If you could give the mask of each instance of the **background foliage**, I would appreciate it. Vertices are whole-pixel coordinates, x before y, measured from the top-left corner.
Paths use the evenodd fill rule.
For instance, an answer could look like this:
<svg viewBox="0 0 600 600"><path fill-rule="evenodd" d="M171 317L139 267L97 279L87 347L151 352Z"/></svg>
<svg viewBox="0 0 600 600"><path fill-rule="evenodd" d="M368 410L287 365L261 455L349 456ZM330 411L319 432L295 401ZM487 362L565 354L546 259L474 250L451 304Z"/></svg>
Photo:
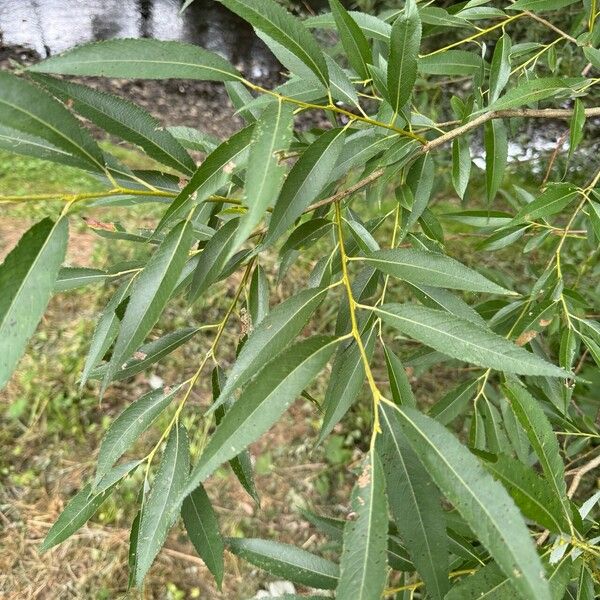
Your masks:
<svg viewBox="0 0 600 600"><path fill-rule="evenodd" d="M598 321L599 170L589 155L574 169L586 134L600 110L593 105L600 61L595 1L520 0L503 8L476 1L444 7L414 3L379 15L347 11L333 0L329 12L300 21L271 0L223 0L223 4L250 23L289 72L289 79L273 91L248 80L220 56L187 44L149 40L115 40L77 48L26 69L0 73L0 147L82 170L85 192L2 193L3 203L62 201L61 214L43 218L27 231L0 267L0 386L6 386L53 295L101 284L111 293L92 334L79 385L86 395L95 380L99 396L201 337L206 342L199 356L188 355L167 385L142 394L111 421L99 447L96 467L49 531L39 550L45 551L69 538L113 496L139 483L130 537L130 586L139 588L179 516L189 539L219 585L226 579L224 550L307 591L336 590L336 598L424 597L439 598L592 598L598 590L597 494L581 481L597 466L597 394L600 335ZM339 425L361 409L369 425L357 435L358 456L348 456L338 444L338 462L349 466L356 477L346 520L306 510L304 517L331 539L316 553L271 538L225 537L204 485L227 462L251 500L260 503L249 446L271 428L299 396L307 400L322 426L315 445L331 444ZM125 100L55 75L222 81L246 126L224 141L190 128L162 128L149 114ZM134 248L127 260L96 266L64 266L71 220L97 208L126 216L139 204L148 205L147 225L127 228L117 221L87 220L97 235ZM525 122L542 129L553 120L568 121L569 129L546 164L512 170L510 142ZM77 117L142 150L150 162L132 169L107 145L99 146ZM436 403L412 389L428 371L453 373ZM234 283L234 294L208 318L189 307L206 306L226 280ZM212 401L191 410L194 390L210 377ZM296 117L305 111L325 116L328 124L307 129ZM156 322L174 305L180 311L167 331L155 331ZM138 440L148 430L152 442L141 452ZM523 37L531 26L542 32L536 41ZM453 185L454 198L439 197L446 183ZM310 264L310 273L298 280L298 264ZM285 290L285 299L270 303L276 287ZM277 273L269 268L277 251Z"/></svg>

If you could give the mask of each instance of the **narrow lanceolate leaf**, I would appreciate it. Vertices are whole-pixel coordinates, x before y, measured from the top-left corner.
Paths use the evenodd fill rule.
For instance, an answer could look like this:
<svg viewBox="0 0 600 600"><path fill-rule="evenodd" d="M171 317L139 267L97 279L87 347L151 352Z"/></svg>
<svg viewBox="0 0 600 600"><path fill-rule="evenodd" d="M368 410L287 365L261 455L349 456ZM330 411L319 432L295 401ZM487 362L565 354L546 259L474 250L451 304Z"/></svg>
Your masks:
<svg viewBox="0 0 600 600"><path fill-rule="evenodd" d="M228 538L226 542L228 549L234 554L271 574L299 584L318 589L334 589L337 584L339 573L338 565L330 561L297 547L269 540L253 538Z"/></svg>
<svg viewBox="0 0 600 600"><path fill-rule="evenodd" d="M280 191L286 170L285 165L280 160L279 153L287 149L292 139L293 109L292 105L277 101L269 104L258 120L253 133L248 160L245 193L245 203L248 208L247 213L241 218L236 237L235 248L244 242L253 229L260 221L268 208L274 205Z"/></svg>
<svg viewBox="0 0 600 600"><path fill-rule="evenodd" d="M236 133L210 153L198 168L190 180L169 206L155 230L155 236L166 228L168 224L179 218L183 218L195 204L203 201L224 186L238 167L247 150L252 138L253 124Z"/></svg>
<svg viewBox="0 0 600 600"><path fill-rule="evenodd" d="M190 222L186 221L180 223L172 229L150 259L136 280L123 318L112 356L103 381L104 388L108 385L117 371L142 343L160 316L172 293L188 256L188 252L192 242L192 227Z"/></svg>
<svg viewBox="0 0 600 600"><path fill-rule="evenodd" d="M552 600L548 584L544 576L544 570L524 521L513 501L503 487L488 474L478 461L452 434L436 421L407 406L396 409L399 423L413 450L447 499L452 503L522 596L530 600Z"/></svg>
<svg viewBox="0 0 600 600"><path fill-rule="evenodd" d="M311 288L300 292L275 307L252 332L237 358L229 374L218 399L211 410L215 409L223 403L231 398L234 391L245 384L269 361L287 347L298 335L327 294L327 290L323 288Z"/></svg>
<svg viewBox="0 0 600 600"><path fill-rule="evenodd" d="M578 1L576 0L517 0L514 4L507 6L507 9L512 10L529 10L537 13L539 12L557 10L568 6Z"/></svg>
<svg viewBox="0 0 600 600"><path fill-rule="evenodd" d="M112 275L101 269L81 267L62 267L59 272L54 287L54 293L63 292L96 283L102 283Z"/></svg>
<svg viewBox="0 0 600 600"><path fill-rule="evenodd" d="M384 352L390 387L393 401L399 405L406 404L413 407L417 404L405 369L399 358L384 345Z"/></svg>
<svg viewBox="0 0 600 600"><path fill-rule="evenodd" d="M229 409L216 429L194 468L186 485L185 493L190 493L200 483L213 473L215 469L238 454L272 426L279 417L292 403L325 365L335 349L338 341L335 337L315 336L294 344L264 367L260 373L244 390L238 401Z"/></svg>
<svg viewBox="0 0 600 600"><path fill-rule="evenodd" d="M403 333L451 357L481 366L511 373L564 377L568 375L565 371L520 347L513 344L490 330L465 319L435 309L407 304L387 304L373 310L388 324Z"/></svg>
<svg viewBox="0 0 600 600"><path fill-rule="evenodd" d="M255 28L269 36L293 54L316 75L323 85L328 86L329 80L327 66L323 55L314 38L304 26L304 24L272 0L220 0L225 6L251 24Z"/></svg>
<svg viewBox="0 0 600 600"><path fill-rule="evenodd" d="M116 372L114 376L115 381L126 379L146 369L188 341L198 332L198 328L194 327L187 327L169 333L157 339L143 345L135 352L133 357L124 363L121 369ZM108 365L102 365L90 373L90 378L101 379L103 378Z"/></svg>
<svg viewBox="0 0 600 600"><path fill-rule="evenodd" d="M501 294L510 294L511 292L487 279L482 275L450 257L438 253L421 250L400 248L374 251L362 260L385 273L405 280L412 283L444 288L458 289L475 292L483 292Z"/></svg>
<svg viewBox="0 0 600 600"><path fill-rule="evenodd" d="M179 385L175 389L171 390L160 389L149 392L129 405L115 420L108 429L101 443L97 463L96 473L93 485L94 489L116 462L154 421L170 403L179 390Z"/></svg>
<svg viewBox="0 0 600 600"><path fill-rule="evenodd" d="M516 87L510 89L500 98L488 105L485 111L495 111L521 107L556 95L562 91L571 89L577 85L585 82L585 78L551 78L549 77L520 82Z"/></svg>
<svg viewBox="0 0 600 600"><path fill-rule="evenodd" d="M39 222L26 232L15 247L8 255L0 267L0 390L5 386L23 353L28 340L33 334L45 310L54 288L61 264L65 258L68 236L68 222L63 216L55 223L47 218Z"/></svg>
<svg viewBox="0 0 600 600"><path fill-rule="evenodd" d="M122 284L113 295L103 311L99 319L91 339L90 346L81 376L80 387L85 384L94 368L98 364L118 335L118 327L120 320L116 313L117 308L127 297L130 292L132 286L133 280L131 279Z"/></svg>
<svg viewBox="0 0 600 600"><path fill-rule="evenodd" d="M475 53L462 50L449 50L444 52L423 57L418 60L418 71L424 74L452 76L452 75L463 76L473 75L481 71L482 65L482 59Z"/></svg>
<svg viewBox="0 0 600 600"><path fill-rule="evenodd" d="M235 457L229 460L230 466L241 484L244 488L257 504L260 504L259 496L255 486L251 456L248 450L244 450ZM225 382L225 377L220 367L215 367L211 376L213 404L219 396L221 389ZM227 410L233 402L229 401L215 410L215 419L216 425L219 425Z"/></svg>
<svg viewBox="0 0 600 600"><path fill-rule="evenodd" d="M537 198L523 207L515 216L509 225L514 225L526 221L534 221L538 219L547 217L560 212L573 201L578 197L577 187L569 183L559 183L549 187Z"/></svg>
<svg viewBox="0 0 600 600"><path fill-rule="evenodd" d="M473 574L466 577L451 589L444 600L514 600L516 593L515 588L511 585L510 580L502 571L496 563L492 562L479 569Z"/></svg>
<svg viewBox="0 0 600 600"><path fill-rule="evenodd" d="M49 58L30 67L31 72L91 76L144 79L164 79L175 78L214 81L240 80L240 75L228 61L216 54L203 49L196 45L173 41L162 41L151 39L114 39L80 46Z"/></svg>
<svg viewBox="0 0 600 600"><path fill-rule="evenodd" d="M407 183L413 195L413 201L410 213L407 220L406 229L408 229L414 225L422 215L428 204L430 199L434 181L434 164L429 152L415 161L411 167L407 175Z"/></svg>
<svg viewBox="0 0 600 600"><path fill-rule="evenodd" d="M478 382L477 380L465 382L453 389L435 404L431 408L428 414L444 425L448 424L461 414L477 390Z"/></svg>
<svg viewBox="0 0 600 600"><path fill-rule="evenodd" d="M67 101L73 110L108 132L140 147L152 158L185 174L191 175L195 169L195 163L178 141L164 128L160 126L158 121L142 108L118 96L97 90L78 84L42 75L34 75L35 80L41 82L50 92L63 101Z"/></svg>
<svg viewBox="0 0 600 600"><path fill-rule="evenodd" d="M556 533L569 533L569 522L564 513L564 509L560 498L549 481L538 476L533 469L517 460L505 455L499 455L495 460L485 463L486 468L503 484L525 517Z"/></svg>
<svg viewBox="0 0 600 600"><path fill-rule="evenodd" d="M3 70L0 74L0 124L48 141L55 147L78 159L86 168L98 171L104 169L104 158L102 152L85 129L81 127L73 115L62 105L49 94L37 86Z"/></svg>
<svg viewBox="0 0 600 600"><path fill-rule="evenodd" d="M506 128L501 119L496 119L486 123L484 127L484 136L486 171L486 189L488 202L492 202L496 194L502 183L507 163L508 149L508 142Z"/></svg>
<svg viewBox="0 0 600 600"><path fill-rule="evenodd" d="M19 131L2 123L0 117L0 149L16 154L33 157L58 163L85 169L89 168L87 163L82 159L77 156L54 145L48 141L38 136Z"/></svg>
<svg viewBox="0 0 600 600"><path fill-rule="evenodd" d="M193 276L189 291L189 299L190 303L195 301L208 289L211 284L215 282L226 265L231 255L234 241L239 221L238 219L232 219L219 228L210 240L209 240L201 254Z"/></svg>
<svg viewBox="0 0 600 600"><path fill-rule="evenodd" d="M401 110L411 97L416 78L418 55L421 39L421 23L415 0L408 0L403 11L393 24L390 39L390 52L387 70L387 82L388 100L396 114Z"/></svg>
<svg viewBox="0 0 600 600"><path fill-rule="evenodd" d="M454 140L452 146L452 178L453 186L458 196L463 199L469 180L471 168L471 156L469 142L468 138L460 136Z"/></svg>
<svg viewBox="0 0 600 600"><path fill-rule="evenodd" d="M368 66L372 61L370 46L363 32L355 20L350 16L346 10L338 0L330 0L330 5L339 35L350 65L359 76L364 80L370 79Z"/></svg>
<svg viewBox="0 0 600 600"><path fill-rule="evenodd" d="M324 133L307 148L292 168L284 183L274 208L264 245L271 244L283 234L321 192L327 184L331 173L340 155L343 145L345 132L344 128L336 128Z"/></svg>
<svg viewBox="0 0 600 600"><path fill-rule="evenodd" d="M343 549L340 564L340 575L336 590L336 599L341 600L380 600L386 583L387 569L386 559L388 522L387 503L383 470L378 455L372 451L365 461L363 470L357 481L352 494L352 507L356 517L344 526Z"/></svg>
<svg viewBox="0 0 600 600"><path fill-rule="evenodd" d="M253 272L249 287L247 304L251 319L252 327L255 329L269 312L269 290L268 281L264 271L260 265L257 265Z"/></svg>
<svg viewBox="0 0 600 600"><path fill-rule="evenodd" d="M497 42L495 47L491 65L490 74L489 97L488 104L493 104L498 98L509 80L511 68L510 59L510 53L512 45L510 36L504 33Z"/></svg>
<svg viewBox="0 0 600 600"><path fill-rule="evenodd" d="M79 529L93 516L104 501L110 496L118 482L131 471L133 467L138 464L137 460L135 464L131 463L117 467L107 474L105 478L106 482L98 492L94 493L91 484L85 485L69 502L49 531L40 547L40 552L44 552L50 548L64 541Z"/></svg>
<svg viewBox="0 0 600 600"><path fill-rule="evenodd" d="M197 552L213 575L220 590L222 582L224 567L224 543L221 536L216 515L204 488L200 484L191 494L187 496L182 505L181 513L188 536Z"/></svg>
<svg viewBox="0 0 600 600"><path fill-rule="evenodd" d="M586 118L585 113L585 109L582 101L578 98L575 99L573 114L570 123L569 146L569 152L568 156L570 161L573 154L583 139L584 135L584 126Z"/></svg>
<svg viewBox="0 0 600 600"><path fill-rule="evenodd" d="M572 517L566 492L565 472L557 438L548 419L536 399L515 379L509 379L503 389L514 413L524 429L546 476L552 487L557 498L562 502L563 512L568 521Z"/></svg>
<svg viewBox="0 0 600 600"><path fill-rule="evenodd" d="M181 503L181 493L189 472L189 449L187 433L183 424L177 423L170 432L159 468L154 479L149 495L142 509L138 535L135 577L136 586L140 586L149 568L163 545L169 530L177 517Z"/></svg>
<svg viewBox="0 0 600 600"><path fill-rule="evenodd" d="M387 482L387 491L391 511L398 530L404 541L417 570L424 580L428 594L437 599L442 598L448 589L448 552L445 520L441 505L441 497L430 476L419 460L403 434L395 409L388 405L381 405L380 418L382 433L377 448L384 469Z"/></svg>

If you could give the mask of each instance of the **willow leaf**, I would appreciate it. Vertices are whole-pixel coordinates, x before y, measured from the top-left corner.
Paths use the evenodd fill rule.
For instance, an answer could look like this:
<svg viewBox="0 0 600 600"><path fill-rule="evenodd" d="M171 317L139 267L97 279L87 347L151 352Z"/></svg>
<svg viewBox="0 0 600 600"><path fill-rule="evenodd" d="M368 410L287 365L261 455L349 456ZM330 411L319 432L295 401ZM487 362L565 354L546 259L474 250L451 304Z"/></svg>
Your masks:
<svg viewBox="0 0 600 600"><path fill-rule="evenodd" d="M444 288L457 289L475 292L481 292L501 294L510 294L513 293L489 280L482 275L450 257L437 253L414 249L397 248L371 252L363 261L385 273L412 283Z"/></svg>
<svg viewBox="0 0 600 600"><path fill-rule="evenodd" d="M490 330L465 319L438 310L407 304L387 304L373 310L388 324L409 336L451 357L481 366L511 373L560 377L568 376L566 372L541 358L510 342Z"/></svg>
<svg viewBox="0 0 600 600"><path fill-rule="evenodd" d="M33 335L51 297L58 275L60 266L65 256L68 238L68 223L66 217L62 217L55 223L47 217L32 227L23 235L14 249L9 253L0 267L0 390L5 386L23 353L29 338Z"/></svg>
<svg viewBox="0 0 600 600"><path fill-rule="evenodd" d="M386 559L388 522L387 511L387 503L383 470L377 453L371 452L364 463L363 470L353 490L352 506L356 516L344 526L343 549L340 564L340 575L336 590L336 599L341 600L380 600L384 589L387 577Z"/></svg>
<svg viewBox="0 0 600 600"><path fill-rule="evenodd" d="M329 80L328 72L324 57L314 38L301 22L272 0L219 0L229 9L240 16L258 30L263 32L283 46L305 64L313 72L323 85L328 86Z"/></svg>
<svg viewBox="0 0 600 600"><path fill-rule="evenodd" d="M260 372L260 376L254 378L244 390L239 400L232 405L213 434L194 468L186 485L184 496L209 476L223 463L236 456L245 448L271 427L279 417L301 393L304 388L322 369L332 354L338 341L335 337L315 336L294 344L268 364Z"/></svg>
<svg viewBox="0 0 600 600"><path fill-rule="evenodd" d="M513 501L503 487L488 474L478 461L452 434L436 421L409 407L396 408L398 420L411 446L441 491L456 508L522 596L531 600L551 600L549 585L544 576L544 569L525 523Z"/></svg>
<svg viewBox="0 0 600 600"><path fill-rule="evenodd" d="M105 388L125 362L142 343L158 319L171 296L187 258L192 241L192 224L187 221L182 221L170 231L148 262L135 281L114 348L112 356L103 380L103 388Z"/></svg>
<svg viewBox="0 0 600 600"><path fill-rule="evenodd" d="M341 153L343 145L345 132L345 128L336 128L324 133L307 148L292 168L284 183L274 208L269 227L264 243L266 245L271 244L283 234L322 191L329 181L330 176Z"/></svg>
<svg viewBox="0 0 600 600"><path fill-rule="evenodd" d="M181 502L179 498L189 472L189 449L187 433L182 423L178 423L171 429L160 465L155 477L148 497L143 506L139 526L135 571L135 585L140 586L153 561L163 545L169 530L177 517Z"/></svg>
<svg viewBox="0 0 600 600"><path fill-rule="evenodd" d="M187 175L191 175L196 169L195 163L178 141L173 137L169 131L160 126L159 122L142 108L118 96L70 82L43 75L34 75L34 79L39 82L54 95L63 101L67 101L73 110L111 134L115 135L140 147L151 157L159 162Z"/></svg>
<svg viewBox="0 0 600 600"><path fill-rule="evenodd" d="M113 39L83 45L51 57L28 68L31 72L63 74L69 75L143 79L168 79L172 78L211 81L222 81L239 80L241 76L228 61L216 54L194 45L175 41L162 41L151 39Z"/></svg>
<svg viewBox="0 0 600 600"><path fill-rule="evenodd" d="M418 54L421 40L421 22L415 0L407 0L404 10L395 21L392 27L390 39L390 54L387 69L387 83L388 99L395 114L399 113L411 97L416 78Z"/></svg>
<svg viewBox="0 0 600 600"><path fill-rule="evenodd" d="M300 548L290 545L268 540L252 538L228 538L226 542L228 548L231 552L258 567L274 575L296 583L319 589L332 589L336 588L339 572L338 566L334 563Z"/></svg>
<svg viewBox="0 0 600 600"><path fill-rule="evenodd" d="M85 129L83 129L71 113L48 93L36 85L5 71L0 71L0 124L47 141L55 147L78 159L91 170L100 171L104 170L104 157L102 152Z"/></svg>

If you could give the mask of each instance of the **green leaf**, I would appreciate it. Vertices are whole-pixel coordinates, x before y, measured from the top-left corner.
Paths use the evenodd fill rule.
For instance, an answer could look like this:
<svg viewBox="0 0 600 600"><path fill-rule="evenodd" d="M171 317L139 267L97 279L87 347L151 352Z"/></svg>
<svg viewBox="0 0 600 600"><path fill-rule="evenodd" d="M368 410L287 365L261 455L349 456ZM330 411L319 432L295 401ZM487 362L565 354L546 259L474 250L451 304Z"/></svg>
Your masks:
<svg viewBox="0 0 600 600"><path fill-rule="evenodd" d="M173 291L188 256L188 252L192 242L192 227L190 222L182 221L170 231L148 262L135 281L114 348L103 382L103 389L107 386L125 362L142 343L159 318Z"/></svg>
<svg viewBox="0 0 600 600"><path fill-rule="evenodd" d="M135 353L134 357L125 362L120 369L114 375L113 380L118 381L126 379L144 370L188 341L200 330L196 327L187 327L167 334L157 339L142 345ZM99 379L103 379L108 365L105 364L92 371L89 378Z"/></svg>
<svg viewBox="0 0 600 600"><path fill-rule="evenodd" d="M379 308L372 309L387 323L407 335L453 358L485 367L511 373L564 377L566 372L524 349L513 344L490 330L465 319L438 310L407 304L386 304Z"/></svg>
<svg viewBox="0 0 600 600"><path fill-rule="evenodd" d="M221 588L224 568L224 543L220 533L218 521L207 494L200 484L192 493L185 498L182 505L181 513L188 536L194 547L214 577L218 587Z"/></svg>
<svg viewBox="0 0 600 600"><path fill-rule="evenodd" d="M579 0L517 0L515 3L506 7L509 10L513 10L530 11L538 13L540 12L558 10L566 7L578 1Z"/></svg>
<svg viewBox="0 0 600 600"><path fill-rule="evenodd" d="M353 339L349 344L340 348L333 363L331 372L323 403L325 413L317 444L321 444L350 408L357 398L363 386L365 374L361 353L355 341ZM373 353L377 332L370 319L362 329L361 335L367 356L370 360Z"/></svg>
<svg viewBox="0 0 600 600"><path fill-rule="evenodd" d="M441 505L441 497L430 476L418 459L403 433L394 408L385 404L380 406L380 421L382 432L377 448L385 472L390 506L398 530L417 569L426 584L428 594L437 599L443 598L449 587L448 578L448 551L445 520Z"/></svg>
<svg viewBox="0 0 600 600"><path fill-rule="evenodd" d="M228 182L232 174L242 161L251 142L254 125L249 126L237 132L227 140L220 144L214 151L209 154L198 168L190 180L168 207L155 230L155 236L162 232L168 224L178 218L183 218L193 206L205 200Z"/></svg>
<svg viewBox="0 0 600 600"><path fill-rule="evenodd" d="M253 133L248 159L245 192L245 203L249 210L241 218L234 246L237 247L246 240L248 236L263 217L267 209L275 204L283 182L286 170L285 163L281 162L278 153L287 150L292 139L293 107L289 104L285 104L281 101L270 103L259 118Z"/></svg>
<svg viewBox="0 0 600 600"><path fill-rule="evenodd" d="M255 108L246 108L246 106L254 100L254 98L247 88L240 81L230 81L225 83L225 87L228 95L236 111L244 120L248 124L255 122L259 113Z"/></svg>
<svg viewBox="0 0 600 600"><path fill-rule="evenodd" d="M434 75L455 76L467 76L479 73L482 67L482 59L475 53L462 50L448 50L444 52L423 57L418 60L418 71L423 74Z"/></svg>
<svg viewBox="0 0 600 600"><path fill-rule="evenodd" d="M248 293L248 308L251 319L252 327L256 328L269 312L269 290L267 278L261 266L257 265L253 272Z"/></svg>
<svg viewBox="0 0 600 600"><path fill-rule="evenodd" d="M269 36L293 54L314 73L324 86L328 87L329 81L328 72L324 57L315 40L301 22L272 0L219 0L229 9L240 16L254 27Z"/></svg>
<svg viewBox="0 0 600 600"><path fill-rule="evenodd" d="M384 352L389 382L392 394L392 398L395 403L399 405L406 404L413 407L417 404L405 369L399 358L384 345Z"/></svg>
<svg viewBox="0 0 600 600"><path fill-rule="evenodd" d="M104 270L100 269L81 267L62 267L59 271L57 279L54 286L54 293L60 293L95 283L100 283L105 281L112 276Z"/></svg>
<svg viewBox="0 0 600 600"><path fill-rule="evenodd" d="M494 283L475 271L452 258L438 253L421 250L400 248L375 251L369 254L363 261L385 273L418 285L420 284L437 287L466 290L466 291L502 294L509 294L513 293Z"/></svg>
<svg viewBox="0 0 600 600"><path fill-rule="evenodd" d="M208 153L212 152L220 143L219 139L209 134L190 127L180 126L176 126L174 127L167 127L167 129L176 140L183 146L188 149Z"/></svg>
<svg viewBox="0 0 600 600"><path fill-rule="evenodd" d="M128 296L132 287L133 279L130 279L122 284L111 298L102 313L99 319L91 339L90 346L82 373L80 383L80 390L85 384L94 368L106 353L118 334L120 320L116 313L117 309Z"/></svg>
<svg viewBox="0 0 600 600"><path fill-rule="evenodd" d="M393 24L390 39L390 52L387 70L387 83L388 99L395 114L399 113L411 97L417 73L417 62L421 39L421 22L415 1L407 0L403 11Z"/></svg>
<svg viewBox="0 0 600 600"><path fill-rule="evenodd" d="M574 199L578 197L579 193L574 185L569 183L558 183L548 187L540 196L520 209L509 225L515 225L527 221L534 221L538 219L547 217L560 212L570 204Z"/></svg>
<svg viewBox="0 0 600 600"><path fill-rule="evenodd" d="M339 570L337 564L294 546L269 540L253 538L228 538L226 542L228 549L234 554L256 566L274 575L296 583L319 589L334 589L337 585Z"/></svg>
<svg viewBox="0 0 600 600"><path fill-rule="evenodd" d="M260 500L254 481L252 462L249 450L245 450L229 461L230 466L241 484L259 506ZM211 376L213 404L216 401L226 380L220 367L215 367ZM218 426L225 415L226 410L232 405L233 401L228 401L215 410L215 421Z"/></svg>
<svg viewBox="0 0 600 600"><path fill-rule="evenodd" d="M98 76L131 79L190 79L208 81L222 81L239 80L241 76L228 61L216 54L194 45L175 41L162 41L151 39L113 39L79 46L52 57L27 68L33 72L62 74L84 76Z"/></svg>
<svg viewBox="0 0 600 600"><path fill-rule="evenodd" d="M448 431L436 421L408 407L396 408L398 421L413 450L445 496L452 503L522 596L532 600L551 600L549 586L544 577L544 570L526 526L517 508L505 489L488 474L474 456Z"/></svg>
<svg viewBox="0 0 600 600"><path fill-rule="evenodd" d="M514 600L516 592L515 588L510 584L510 579L506 577L496 563L492 562L479 569L473 574L465 578L452 588L444 600Z"/></svg>
<svg viewBox="0 0 600 600"><path fill-rule="evenodd" d="M352 507L357 517L345 524L339 579L336 590L336 599L341 600L380 600L383 593L387 577L387 566L386 562L388 525L387 502L383 470L377 454L371 452L363 463L363 469L352 492Z"/></svg>
<svg viewBox="0 0 600 600"><path fill-rule="evenodd" d="M28 339L33 335L51 297L58 275L60 266L65 256L68 238L68 220L62 216L56 223L47 218L30 228L21 238L16 246L6 257L0 268L0 390L5 386L24 352Z"/></svg>
<svg viewBox="0 0 600 600"><path fill-rule="evenodd" d="M469 181L471 168L471 155L468 138L462 137L458 137L453 141L452 148L452 180L455 191L462 201Z"/></svg>
<svg viewBox="0 0 600 600"><path fill-rule="evenodd" d="M290 344L302 330L310 318L327 294L327 288L310 288L302 291L274 307L271 311L253 331L244 345L228 375L227 381L217 401L210 410L213 410L232 397L234 391L245 384L270 360L276 356Z"/></svg>
<svg viewBox="0 0 600 600"><path fill-rule="evenodd" d="M329 0L330 7L335 20L336 26L349 63L356 73L364 80L370 79L368 66L372 61L370 46L364 34L359 26L338 0Z"/></svg>
<svg viewBox="0 0 600 600"><path fill-rule="evenodd" d="M49 94L37 86L3 70L0 74L0 124L38 138L42 138L74 159L74 163L96 171L104 169L104 157L102 152L85 129L81 127L73 115L62 105Z"/></svg>
<svg viewBox="0 0 600 600"><path fill-rule="evenodd" d="M519 82L517 86L508 90L504 95L488 105L488 107L479 112L495 111L521 107L556 95L562 91L571 89L577 85L585 82L585 78L554 78L548 77Z"/></svg>
<svg viewBox="0 0 600 600"><path fill-rule="evenodd" d="M196 169L195 163L178 141L153 117L142 108L118 96L90 88L85 86L43 75L34 75L34 79L42 84L55 96L68 104L73 110L111 134L137 145L152 158L184 174L191 175Z"/></svg>
<svg viewBox="0 0 600 600"><path fill-rule="evenodd" d="M97 493L93 492L91 484L85 485L69 502L49 531L39 549L41 553L62 542L68 538L85 524L96 512L101 505L112 493L117 483L140 462L136 462L116 467L105 477L106 483Z"/></svg>
<svg viewBox="0 0 600 600"><path fill-rule="evenodd" d="M562 503L564 515L569 522L571 518L571 512L566 492L565 472L557 438L549 421L535 398L515 379L509 379L503 387L504 394L510 403L511 408L524 430L539 460L547 479L550 483L556 496Z"/></svg>
<svg viewBox="0 0 600 600"><path fill-rule="evenodd" d="M322 369L335 349L339 339L323 336L314 336L292 345L266 365L244 390L241 396L226 413L221 422L213 434L193 470L186 486L187 494L209 476L224 462L232 458L270 428L279 417L292 403Z"/></svg>
<svg viewBox="0 0 600 600"><path fill-rule="evenodd" d="M280 251L280 255L284 255L288 252L311 246L318 240L326 234L334 230L334 225L331 220L319 218L313 218L302 223L296 228L292 232L286 241L282 246Z"/></svg>
<svg viewBox="0 0 600 600"><path fill-rule="evenodd" d="M271 244L284 233L323 190L329 181L330 175L340 155L344 142L345 128L337 128L325 132L307 148L292 168L284 183L274 208L266 237L264 241L265 246Z"/></svg>
<svg viewBox="0 0 600 600"><path fill-rule="evenodd" d="M410 169L407 175L406 181L413 195L413 201L410 213L408 216L405 228L408 230L415 224L422 215L428 205L433 187L434 179L434 164L429 152L416 160Z"/></svg>
<svg viewBox="0 0 600 600"><path fill-rule="evenodd" d="M491 203L502 183L507 164L508 150L508 142L506 128L501 119L496 119L486 123L484 127L484 137L486 168L486 190L488 203Z"/></svg>
<svg viewBox="0 0 600 600"><path fill-rule="evenodd" d="M237 218L228 221L222 226L217 231L210 239L207 243L200 256L200 259L194 272L188 295L189 302L193 303L209 288L211 284L218 280L219 276L225 267L232 253L234 241L239 222Z"/></svg>
<svg viewBox="0 0 600 600"><path fill-rule="evenodd" d="M181 503L181 493L189 472L189 450L187 433L184 426L180 423L176 423L170 432L159 468L154 479L150 492L141 512L138 537L135 577L135 583L139 588L146 574L165 541L169 530L178 516Z"/></svg>
<svg viewBox="0 0 600 600"><path fill-rule="evenodd" d="M573 114L570 123L569 152L568 157L570 161L573 154L583 139L584 135L584 127L586 118L585 114L585 110L582 100L576 97L574 104Z"/></svg>
<svg viewBox="0 0 600 600"><path fill-rule="evenodd" d="M510 55L512 45L510 36L503 32L495 47L491 65L490 75L489 98L489 104L492 104L499 98L500 94L506 85L509 79L511 70Z"/></svg>
<svg viewBox="0 0 600 600"><path fill-rule="evenodd" d="M1 123L1 116L0 119L0 149L15 154L33 157L83 169L89 169L88 164L77 155L72 154L52 144L46 140L40 137L22 132Z"/></svg>
<svg viewBox="0 0 600 600"><path fill-rule="evenodd" d="M103 437L98 455L96 473L93 485L94 490L113 466L116 461L128 450L144 431L146 431L167 406L171 403L181 386L170 390L160 389L149 392L129 405L112 423Z"/></svg>
<svg viewBox="0 0 600 600"><path fill-rule="evenodd" d="M477 389L478 381L466 381L450 391L441 399L431 407L428 414L442 424L446 425L450 423L463 412L469 402L474 395Z"/></svg>
<svg viewBox="0 0 600 600"><path fill-rule="evenodd" d="M379 40L385 42L389 42L392 27L387 23L376 16L361 12L355 11L350 11L348 13L361 29L367 37ZM309 28L322 29L336 29L336 24L335 19L332 13L325 13L307 18L304 22L305 26Z"/></svg>
<svg viewBox="0 0 600 600"><path fill-rule="evenodd" d="M525 517L556 533L570 533L569 522L565 517L561 501L549 481L541 478L529 467L517 460L502 454L485 463L486 468L503 484Z"/></svg>

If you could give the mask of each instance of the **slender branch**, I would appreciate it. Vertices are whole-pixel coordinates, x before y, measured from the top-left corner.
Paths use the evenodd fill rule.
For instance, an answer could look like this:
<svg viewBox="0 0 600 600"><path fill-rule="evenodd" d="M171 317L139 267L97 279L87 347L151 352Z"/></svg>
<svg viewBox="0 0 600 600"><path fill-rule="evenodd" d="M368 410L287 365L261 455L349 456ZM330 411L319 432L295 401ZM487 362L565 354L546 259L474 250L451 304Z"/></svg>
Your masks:
<svg viewBox="0 0 600 600"><path fill-rule="evenodd" d="M572 43L577 44L577 40L544 18L529 11L525 11L522 13L542 24L557 33L562 37Z"/></svg>
<svg viewBox="0 0 600 600"><path fill-rule="evenodd" d="M570 119L573 113L573 109L507 109L484 113L478 116L474 119L454 129L427 143L421 148L421 152L428 152L462 135L467 132L480 126L490 120L504 118L514 118L518 117L525 118L559 119L566 120ZM587 108L584 112L586 117L600 116L600 107Z"/></svg>

